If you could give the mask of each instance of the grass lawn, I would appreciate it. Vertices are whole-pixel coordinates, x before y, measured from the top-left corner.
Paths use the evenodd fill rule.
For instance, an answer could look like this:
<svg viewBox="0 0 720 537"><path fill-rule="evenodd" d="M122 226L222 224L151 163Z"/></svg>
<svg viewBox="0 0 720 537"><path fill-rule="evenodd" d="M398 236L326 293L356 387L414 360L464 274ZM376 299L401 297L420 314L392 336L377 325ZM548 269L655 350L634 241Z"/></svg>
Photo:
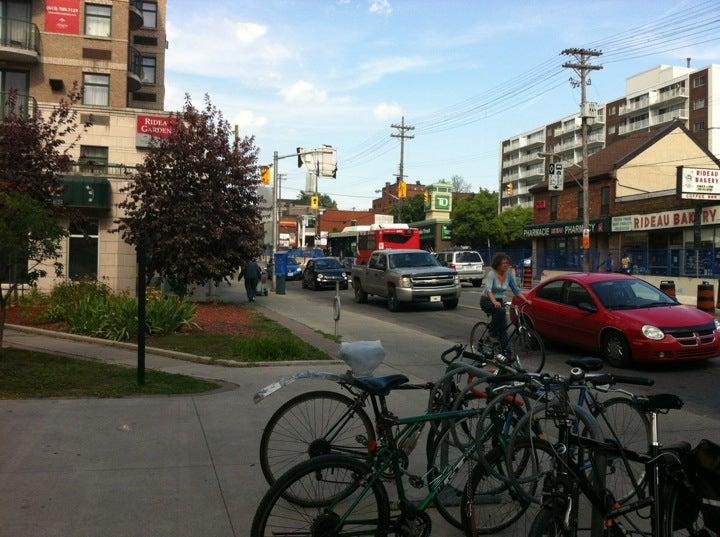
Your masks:
<svg viewBox="0 0 720 537"><path fill-rule="evenodd" d="M190 394L208 391L220 387L215 383L180 375L150 370L146 370L146 385L137 386L135 369L92 361L76 359L17 349L3 348L0 352L0 399L12 399L58 397L89 397L108 398L147 394Z"/></svg>
<svg viewBox="0 0 720 537"><path fill-rule="evenodd" d="M179 333L160 336L152 336L148 338L148 345L156 347L221 359L248 362L293 360L330 360L327 354L302 340L285 327L256 313L249 327L249 332L245 334Z"/></svg>

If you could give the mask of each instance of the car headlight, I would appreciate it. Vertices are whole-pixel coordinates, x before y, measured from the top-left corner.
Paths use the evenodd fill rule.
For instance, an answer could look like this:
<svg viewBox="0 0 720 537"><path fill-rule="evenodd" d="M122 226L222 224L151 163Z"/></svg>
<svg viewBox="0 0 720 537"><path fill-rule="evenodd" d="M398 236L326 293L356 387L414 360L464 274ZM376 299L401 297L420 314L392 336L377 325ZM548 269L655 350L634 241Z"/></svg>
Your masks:
<svg viewBox="0 0 720 537"><path fill-rule="evenodd" d="M341 275L342 277L346 279L347 277L347 276L346 272L342 272Z"/></svg>
<svg viewBox="0 0 720 537"><path fill-rule="evenodd" d="M454 275L454 284L460 284L460 278L458 274Z"/></svg>
<svg viewBox="0 0 720 537"><path fill-rule="evenodd" d="M405 276L401 278L399 283L400 287L408 288L411 287L412 283L411 282L411 278L407 276Z"/></svg>
<svg viewBox="0 0 720 537"><path fill-rule="evenodd" d="M325 275L323 274L318 274L317 277L318 280L322 280L325 279Z"/></svg>
<svg viewBox="0 0 720 537"><path fill-rule="evenodd" d="M654 326L650 325L644 325L641 330L644 336L649 339L654 340L662 340L665 335L662 330Z"/></svg>
<svg viewBox="0 0 720 537"><path fill-rule="evenodd" d="M720 331L720 320L718 319L714 319L715 330L718 331Z"/></svg>

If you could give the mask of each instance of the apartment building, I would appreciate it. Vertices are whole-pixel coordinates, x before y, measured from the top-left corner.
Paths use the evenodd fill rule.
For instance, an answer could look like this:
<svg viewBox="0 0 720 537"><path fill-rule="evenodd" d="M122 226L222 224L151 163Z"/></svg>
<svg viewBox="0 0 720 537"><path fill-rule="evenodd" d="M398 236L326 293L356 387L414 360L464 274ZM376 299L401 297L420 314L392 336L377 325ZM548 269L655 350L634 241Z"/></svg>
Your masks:
<svg viewBox="0 0 720 537"><path fill-rule="evenodd" d="M712 65L699 69L666 65L661 65L634 75L626 80L624 97L597 106L597 114L590 121L588 144L588 153L592 154L629 135L640 132L650 132L666 126L676 119L682 120L687 128L715 155L720 155L720 65ZM544 179L549 157L537 154L552 154L554 159L567 166L581 162L581 117L577 113L506 139L500 143L499 181L499 210L520 206L532 207L531 187Z"/></svg>
<svg viewBox="0 0 720 537"><path fill-rule="evenodd" d="M164 110L164 62L167 45L165 30L166 0L0 0L0 103L4 112L9 93L14 92L29 112L37 108L45 114L77 84L82 90L82 101L77 106L82 122L91 121L92 125L82 136L72 155L76 163L64 178L65 188L62 204L80 210L83 216L83 229L75 222L67 222L70 234L63 245L61 260L67 278L89 278L102 280L116 290L135 289L136 269L135 251L116 233L112 233L113 221L119 214L117 206L125 196L120 190L131 180L134 166L143 161L151 139L168 135L172 121ZM41 289L53 286L54 276L49 276L40 282Z"/></svg>

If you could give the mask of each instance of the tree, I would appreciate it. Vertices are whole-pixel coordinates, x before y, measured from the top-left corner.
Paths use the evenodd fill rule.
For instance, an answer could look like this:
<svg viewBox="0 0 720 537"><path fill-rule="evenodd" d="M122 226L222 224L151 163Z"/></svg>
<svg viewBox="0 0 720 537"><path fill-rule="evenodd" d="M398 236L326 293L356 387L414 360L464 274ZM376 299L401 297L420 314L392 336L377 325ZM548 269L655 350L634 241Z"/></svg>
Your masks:
<svg viewBox="0 0 720 537"><path fill-rule="evenodd" d="M453 175L450 181L452 185L452 193L469 193L473 191L473 185L467 181L461 176L457 175Z"/></svg>
<svg viewBox="0 0 720 537"><path fill-rule="evenodd" d="M459 244L469 245L475 247L485 247L489 238L492 243L503 242L503 231L497 215L498 203L498 197L497 192L491 192L485 189L481 190L471 198L459 200L456 205L451 216L454 241Z"/></svg>
<svg viewBox="0 0 720 537"><path fill-rule="evenodd" d="M151 147L142 165L138 166L134 180L125 190L128 198L119 205L126 214L115 222L126 243L137 245L142 240L148 252L147 275L157 274L164 279L182 296L191 284L203 285L210 281L219 283L234 273L244 260L259 255L262 249L263 231L257 186L259 182L258 151L251 136L231 142L232 132L231 126L206 95L204 109L197 109L187 94L183 108L176 116L177 122L170 136Z"/></svg>
<svg viewBox="0 0 720 537"><path fill-rule="evenodd" d="M337 209L337 202L330 197L329 195L325 194L319 194L319 206L326 209ZM298 195L297 199L310 206L311 201L310 197L316 194L310 192L300 191Z"/></svg>
<svg viewBox="0 0 720 537"><path fill-rule="evenodd" d="M533 210L528 207L514 207L501 212L498 217L502 231L503 243L507 244L516 242L523 239L523 234L524 226L532 223L533 215Z"/></svg>
<svg viewBox="0 0 720 537"><path fill-rule="evenodd" d="M68 95L60 101L45 118L37 108L29 110L28 103L17 99L17 94L11 93L7 98L0 123L0 282L5 284L0 294L0 347L2 343L7 307L20 284L34 285L52 268L59 277L63 266L57 261L61 248L61 239L67 234L61 218L73 216L54 202L62 195L63 187L61 176L66 173L71 162L70 154L77 142L83 129L78 123L78 113L73 107L81 97L76 84Z"/></svg>
<svg viewBox="0 0 720 537"><path fill-rule="evenodd" d="M396 221L404 223L410 223L424 220L425 216L424 198L422 194L419 194L409 198L405 198L401 201L394 200L394 204L390 206L390 214L393 215Z"/></svg>

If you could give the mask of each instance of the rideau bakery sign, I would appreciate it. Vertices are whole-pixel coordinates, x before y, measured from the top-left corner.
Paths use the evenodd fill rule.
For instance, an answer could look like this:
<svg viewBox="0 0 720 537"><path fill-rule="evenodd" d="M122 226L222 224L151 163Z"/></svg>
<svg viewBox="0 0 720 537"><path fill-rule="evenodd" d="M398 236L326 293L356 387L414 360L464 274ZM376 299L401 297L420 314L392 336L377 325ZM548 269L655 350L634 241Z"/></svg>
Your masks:
<svg viewBox="0 0 720 537"><path fill-rule="evenodd" d="M720 200L720 169L695 168L685 167L678 167L677 176L677 195L682 199L705 200Z"/></svg>
<svg viewBox="0 0 720 537"><path fill-rule="evenodd" d="M652 214L619 216L612 218L612 232L635 231L642 231L681 227L689 227L694 225L694 209L686 209L660 212ZM702 225L720 224L720 205L702 208Z"/></svg>

